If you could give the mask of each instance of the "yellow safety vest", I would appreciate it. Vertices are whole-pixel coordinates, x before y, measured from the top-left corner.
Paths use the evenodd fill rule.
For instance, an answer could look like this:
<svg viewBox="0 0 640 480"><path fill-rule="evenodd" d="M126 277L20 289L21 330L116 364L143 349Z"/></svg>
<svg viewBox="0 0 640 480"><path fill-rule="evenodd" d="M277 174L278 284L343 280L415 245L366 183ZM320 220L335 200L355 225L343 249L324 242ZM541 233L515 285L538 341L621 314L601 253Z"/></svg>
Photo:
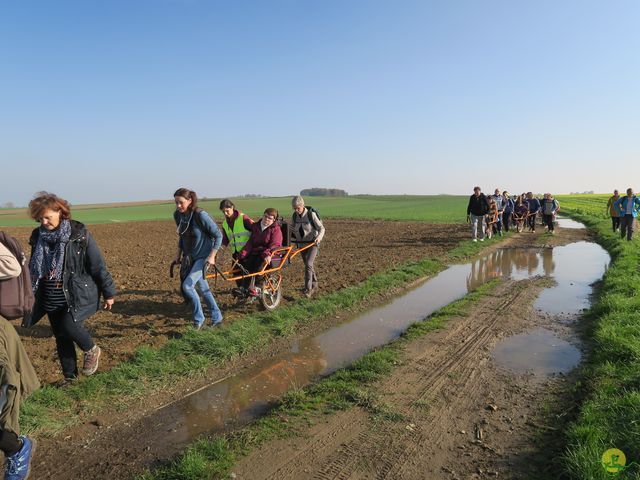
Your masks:
<svg viewBox="0 0 640 480"><path fill-rule="evenodd" d="M237 253L240 252L250 238L250 232L244 228L243 213L239 212L237 217L234 223L233 230L229 227L227 218L225 218L222 226L229 240L229 244L233 253Z"/></svg>

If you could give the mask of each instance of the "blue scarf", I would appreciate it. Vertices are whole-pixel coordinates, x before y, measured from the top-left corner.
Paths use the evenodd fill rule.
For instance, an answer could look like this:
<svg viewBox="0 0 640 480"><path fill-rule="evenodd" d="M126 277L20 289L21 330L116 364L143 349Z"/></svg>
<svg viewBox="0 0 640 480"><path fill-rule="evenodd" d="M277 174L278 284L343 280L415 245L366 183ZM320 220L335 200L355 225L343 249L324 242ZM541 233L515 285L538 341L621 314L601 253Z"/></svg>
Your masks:
<svg viewBox="0 0 640 480"><path fill-rule="evenodd" d="M63 272L65 249L71 235L71 222L67 219L63 219L60 223L59 227L52 231L45 229L42 225L39 229L39 235L29 263L29 268L31 276L32 288L35 293L40 279L44 278L61 281Z"/></svg>

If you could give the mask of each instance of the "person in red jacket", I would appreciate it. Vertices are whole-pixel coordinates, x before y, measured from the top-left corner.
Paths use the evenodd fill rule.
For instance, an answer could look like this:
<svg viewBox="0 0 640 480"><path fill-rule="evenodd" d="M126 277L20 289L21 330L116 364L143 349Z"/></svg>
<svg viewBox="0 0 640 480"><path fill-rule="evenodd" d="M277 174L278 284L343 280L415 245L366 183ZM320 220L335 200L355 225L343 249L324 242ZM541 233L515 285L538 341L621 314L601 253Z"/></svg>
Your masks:
<svg viewBox="0 0 640 480"><path fill-rule="evenodd" d="M274 251L282 246L283 237L281 228L277 222L278 212L275 208L267 208L264 213L260 221L253 224L251 228L251 234L248 241L238 255L238 259L242 266L251 273L258 272L271 263ZM258 296L259 292L255 287L255 277L251 277L245 280L243 286L238 289L237 293L243 295Z"/></svg>

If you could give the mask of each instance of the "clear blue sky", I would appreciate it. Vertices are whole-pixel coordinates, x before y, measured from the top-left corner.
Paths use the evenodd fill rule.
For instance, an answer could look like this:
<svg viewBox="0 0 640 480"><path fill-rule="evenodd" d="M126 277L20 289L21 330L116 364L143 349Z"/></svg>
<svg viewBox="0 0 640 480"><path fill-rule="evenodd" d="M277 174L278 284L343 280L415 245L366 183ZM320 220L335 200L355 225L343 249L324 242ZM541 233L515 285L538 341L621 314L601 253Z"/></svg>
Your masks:
<svg viewBox="0 0 640 480"><path fill-rule="evenodd" d="M176 187L187 186L208 197L244 194L287 195L309 187L345 188L349 193L398 194L471 193L472 186L567 193L571 191L640 188L640 1L623 1L419 1L299 0L267 1L144 0L110 1L25 0L0 2L0 159L2 167L1 201L25 205L36 191L47 189L78 203L170 198Z"/></svg>

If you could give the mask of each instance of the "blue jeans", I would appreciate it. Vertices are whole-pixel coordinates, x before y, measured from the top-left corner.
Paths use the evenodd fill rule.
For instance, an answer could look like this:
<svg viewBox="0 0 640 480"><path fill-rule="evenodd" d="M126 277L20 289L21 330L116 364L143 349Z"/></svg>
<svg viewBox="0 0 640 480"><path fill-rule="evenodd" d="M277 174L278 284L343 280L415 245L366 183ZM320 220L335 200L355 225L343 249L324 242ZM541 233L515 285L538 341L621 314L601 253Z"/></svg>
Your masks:
<svg viewBox="0 0 640 480"><path fill-rule="evenodd" d="M204 321L204 314L199 296L196 290L196 286L202 295L211 315L212 321L214 324L222 321L222 314L211 291L208 283L203 276L202 272L206 259L200 259L194 261L189 274L182 284L182 289L185 295L189 300L192 307L193 322L197 326L201 325Z"/></svg>

